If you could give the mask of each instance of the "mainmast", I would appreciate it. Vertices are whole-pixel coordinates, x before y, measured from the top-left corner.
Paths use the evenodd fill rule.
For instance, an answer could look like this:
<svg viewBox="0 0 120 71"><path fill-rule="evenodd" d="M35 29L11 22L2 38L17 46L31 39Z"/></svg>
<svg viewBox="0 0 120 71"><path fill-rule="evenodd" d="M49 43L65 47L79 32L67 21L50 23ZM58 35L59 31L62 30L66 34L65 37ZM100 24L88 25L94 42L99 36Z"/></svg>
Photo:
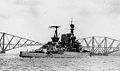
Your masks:
<svg viewBox="0 0 120 71"><path fill-rule="evenodd" d="M71 29L69 30L71 30L71 34L74 35L74 27L75 27L73 23L73 18L71 18L71 24L70 25Z"/></svg>

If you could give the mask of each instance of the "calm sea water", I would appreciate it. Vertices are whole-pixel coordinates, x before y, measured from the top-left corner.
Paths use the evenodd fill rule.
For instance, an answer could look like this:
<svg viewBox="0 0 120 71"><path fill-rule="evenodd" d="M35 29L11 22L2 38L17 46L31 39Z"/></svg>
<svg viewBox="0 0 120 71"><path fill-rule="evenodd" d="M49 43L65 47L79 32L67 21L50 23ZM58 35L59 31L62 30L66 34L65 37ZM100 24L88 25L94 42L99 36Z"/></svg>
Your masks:
<svg viewBox="0 0 120 71"><path fill-rule="evenodd" d="M80 58L21 58L20 59L19 54L0 54L0 71L120 71L120 56L95 56L91 57L87 56L83 56Z"/></svg>
<svg viewBox="0 0 120 71"><path fill-rule="evenodd" d="M72 61L73 63L74 59L72 58L23 58L19 57L19 54L0 54L0 71L72 71L74 70L69 68L72 68L68 66L71 66L68 64ZM81 59L80 57L79 59Z"/></svg>

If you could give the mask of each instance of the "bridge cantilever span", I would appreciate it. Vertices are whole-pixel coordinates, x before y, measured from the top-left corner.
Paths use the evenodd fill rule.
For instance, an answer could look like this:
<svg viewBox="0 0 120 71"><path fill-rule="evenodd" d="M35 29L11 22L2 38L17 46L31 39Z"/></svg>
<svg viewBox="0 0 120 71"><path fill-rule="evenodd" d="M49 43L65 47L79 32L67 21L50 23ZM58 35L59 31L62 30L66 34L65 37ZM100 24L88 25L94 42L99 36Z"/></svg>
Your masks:
<svg viewBox="0 0 120 71"><path fill-rule="evenodd" d="M28 39L17 36L10 34L2 32L0 32L0 53L5 53L5 51L7 51L18 48L28 46L33 46L38 45L36 46L43 45L41 43Z"/></svg>
<svg viewBox="0 0 120 71"><path fill-rule="evenodd" d="M91 36L93 37L81 38L83 39L78 39L78 41L82 44L83 48L88 50L91 51L92 54L107 55L109 54L120 50L120 41L118 40L107 37L97 36Z"/></svg>

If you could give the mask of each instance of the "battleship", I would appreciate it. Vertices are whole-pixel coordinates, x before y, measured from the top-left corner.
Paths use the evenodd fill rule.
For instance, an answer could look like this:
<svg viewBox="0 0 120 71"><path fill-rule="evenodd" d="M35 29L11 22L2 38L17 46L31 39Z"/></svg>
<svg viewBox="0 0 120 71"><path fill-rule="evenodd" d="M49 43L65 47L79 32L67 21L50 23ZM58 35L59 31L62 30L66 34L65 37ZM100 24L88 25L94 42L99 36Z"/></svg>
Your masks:
<svg viewBox="0 0 120 71"><path fill-rule="evenodd" d="M51 37L51 41L48 42L42 46L38 49L30 51L20 51L20 52L19 56L22 57L62 57L60 58L69 57L67 58L72 57L80 57L85 54L86 55L90 55L90 51L86 50L84 50L80 42L77 40L75 35L74 34L74 29L75 25L71 23L70 26L70 32L65 34L62 34L61 36L61 40L60 37L58 35L58 28L62 27L60 26L49 26L49 28L54 28L55 30L54 35L55 36Z"/></svg>

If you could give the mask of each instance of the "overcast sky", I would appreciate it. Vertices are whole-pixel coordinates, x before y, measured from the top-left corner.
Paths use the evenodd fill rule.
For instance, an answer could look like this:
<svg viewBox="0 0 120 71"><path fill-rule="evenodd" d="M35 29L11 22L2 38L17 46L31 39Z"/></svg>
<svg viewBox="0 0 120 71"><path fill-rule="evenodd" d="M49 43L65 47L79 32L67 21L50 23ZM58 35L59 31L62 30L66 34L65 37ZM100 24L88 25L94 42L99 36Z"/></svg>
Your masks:
<svg viewBox="0 0 120 71"><path fill-rule="evenodd" d="M53 29L49 29L48 26L53 25L59 25L62 27L58 30L60 34L69 32L70 18L73 17L75 26L76 28L75 33L77 37L78 38L92 36L106 36L120 40L120 0L0 0L0 30L1 32L5 32L19 36L32 39L40 42L44 42L50 40L50 38L53 34Z"/></svg>

